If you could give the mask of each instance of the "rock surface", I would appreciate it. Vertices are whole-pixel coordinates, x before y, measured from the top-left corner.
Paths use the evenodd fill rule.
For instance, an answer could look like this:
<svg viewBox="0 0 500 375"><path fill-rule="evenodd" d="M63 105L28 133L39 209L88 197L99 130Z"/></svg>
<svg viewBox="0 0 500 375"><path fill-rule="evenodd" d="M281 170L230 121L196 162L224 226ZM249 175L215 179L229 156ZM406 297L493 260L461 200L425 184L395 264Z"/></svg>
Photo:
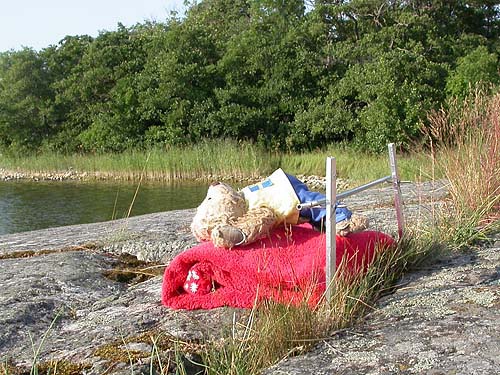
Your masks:
<svg viewBox="0 0 500 375"><path fill-rule="evenodd" d="M129 359L134 358L134 373L148 373L153 337L163 349L176 339L194 343L209 336L218 336L235 318L246 311L225 308L206 311L173 311L160 305L161 275L137 283L127 284L108 276L118 268L122 254L127 253L147 262L134 271L140 274L162 269L179 253L196 243L188 230L194 210L182 210L141 216L109 222L47 229L38 231L0 236L0 362L15 368L31 368L35 355L40 366L52 359L77 366L76 373L95 374L132 374ZM492 246L444 260L428 268L408 275L394 294L384 297L362 326L336 333L308 354L286 360L268 370L268 374L348 373L353 374L409 374L414 373L487 374L499 372L499 298L500 246L498 241ZM354 211L366 213L371 221L371 227L393 233L396 229L390 188L372 190L344 200ZM429 220L434 206L440 202L446 191L442 184L425 183L417 185L404 185L405 215L412 221Z"/></svg>
<svg viewBox="0 0 500 375"><path fill-rule="evenodd" d="M285 360L267 371L266 375L328 374L499 374L500 368L500 235L491 246L458 256L441 260L430 267L408 275L400 283L401 287L392 294L381 299L373 313L369 315L363 324L355 328L338 332L316 347L308 354Z"/></svg>

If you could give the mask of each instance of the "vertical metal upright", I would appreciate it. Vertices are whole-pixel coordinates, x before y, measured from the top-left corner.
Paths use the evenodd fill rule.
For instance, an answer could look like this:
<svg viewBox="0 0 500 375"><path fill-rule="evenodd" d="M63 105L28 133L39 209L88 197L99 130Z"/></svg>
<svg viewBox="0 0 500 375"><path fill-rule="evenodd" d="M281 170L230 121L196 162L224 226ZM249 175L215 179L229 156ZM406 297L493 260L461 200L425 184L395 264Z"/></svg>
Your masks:
<svg viewBox="0 0 500 375"><path fill-rule="evenodd" d="M397 165L395 147L394 143L388 144L390 166L391 168L392 181L394 192L394 200L398 230L398 234L400 240L403 235L405 225L403 216L402 197L400 185L400 179L398 170Z"/></svg>
<svg viewBox="0 0 500 375"><path fill-rule="evenodd" d="M333 281L336 271L336 221L335 210L337 197L336 186L336 161L335 157L327 157L326 162L326 199L322 202L320 201L310 202L310 205L303 204L304 207L326 203L326 267L325 271L326 277L326 299L328 303L331 302L333 295ZM403 235L405 225L403 215L402 195L400 185L400 179L397 165L395 147L394 143L388 144L391 176L387 176L362 186L340 194L340 196L349 196L375 185L392 180L394 192L394 200L398 229L399 240Z"/></svg>
<svg viewBox="0 0 500 375"><path fill-rule="evenodd" d="M326 297L328 303L331 302L333 294L332 290L333 284L333 280L336 270L336 218L335 214L336 198L336 159L333 157L327 157L326 164L326 176L327 180L326 187L326 221L325 225L326 229Z"/></svg>

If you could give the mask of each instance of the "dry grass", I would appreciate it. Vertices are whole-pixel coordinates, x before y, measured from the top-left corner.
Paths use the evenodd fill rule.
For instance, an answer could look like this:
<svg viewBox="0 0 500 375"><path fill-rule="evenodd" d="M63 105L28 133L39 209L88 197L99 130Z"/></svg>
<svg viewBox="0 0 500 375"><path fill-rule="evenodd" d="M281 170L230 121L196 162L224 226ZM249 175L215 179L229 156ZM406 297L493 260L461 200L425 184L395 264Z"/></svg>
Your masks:
<svg viewBox="0 0 500 375"><path fill-rule="evenodd" d="M375 302L381 294L386 293L393 287L396 280L410 267L414 266L436 250L435 244L431 241L418 242L404 238L398 245L388 249L380 249L374 261L366 272L354 273L347 271L347 267L340 265L332 286L332 299L330 304L323 300L313 309L307 302L307 290L303 303L297 306L267 301L255 306L244 323L234 322L231 331L220 340L209 342L201 355L206 368L206 374L246 375L257 374L280 360L306 352L315 344L331 336L333 332L351 326L362 319L368 313L373 311ZM415 238L412 234L407 238ZM346 258L340 263L345 264Z"/></svg>
<svg viewBox="0 0 500 375"><path fill-rule="evenodd" d="M463 242L457 237L470 238L474 231L478 234L492 230L498 229L500 214L500 93L489 96L478 90L463 102L455 101L451 103L448 109L431 113L429 117L430 125L424 132L430 141L435 166L445 177L449 183L450 200L447 207L449 211L444 220L447 224L449 233L455 242ZM467 233L459 233L460 228Z"/></svg>

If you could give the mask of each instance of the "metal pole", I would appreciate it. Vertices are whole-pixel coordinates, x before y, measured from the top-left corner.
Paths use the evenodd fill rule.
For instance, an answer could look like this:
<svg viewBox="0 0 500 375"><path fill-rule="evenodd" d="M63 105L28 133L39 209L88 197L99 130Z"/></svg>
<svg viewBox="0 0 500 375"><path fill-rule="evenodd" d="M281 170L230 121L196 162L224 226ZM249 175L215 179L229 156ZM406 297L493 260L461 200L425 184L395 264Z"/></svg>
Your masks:
<svg viewBox="0 0 500 375"><path fill-rule="evenodd" d="M394 192L394 197L396 216L398 228L398 234L400 240L402 238L405 224L404 223L402 201L402 197L400 185L400 179L397 166L395 147L394 143L390 143L388 146L390 164L392 176L392 180Z"/></svg>
<svg viewBox="0 0 500 375"><path fill-rule="evenodd" d="M335 275L336 269L336 218L335 214L336 196L336 159L333 157L327 157L326 164L326 176L327 180L326 189L326 197L327 201L326 208L326 271L325 269L326 277L326 298L328 303L330 303L332 299L332 281Z"/></svg>
<svg viewBox="0 0 500 375"><path fill-rule="evenodd" d="M368 189L372 187L385 182L389 182L392 178L392 176L388 176L381 178L368 183L349 190L341 193L336 196L337 201ZM320 200L308 202L297 204L297 209L300 210L307 208L310 208L318 206L325 206L327 199Z"/></svg>
<svg viewBox="0 0 500 375"><path fill-rule="evenodd" d="M382 178L372 181L368 183L349 190L341 193L337 195L337 200L339 200L345 198L363 191L368 189L374 186L387 182L391 180L391 176L387 176Z"/></svg>

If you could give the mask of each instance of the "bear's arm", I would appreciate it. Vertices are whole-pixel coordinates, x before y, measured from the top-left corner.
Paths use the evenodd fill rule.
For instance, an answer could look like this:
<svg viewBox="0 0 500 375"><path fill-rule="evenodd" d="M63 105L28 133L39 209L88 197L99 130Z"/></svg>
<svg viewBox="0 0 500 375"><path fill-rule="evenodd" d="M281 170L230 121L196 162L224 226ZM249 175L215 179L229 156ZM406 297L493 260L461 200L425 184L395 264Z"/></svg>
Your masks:
<svg viewBox="0 0 500 375"><path fill-rule="evenodd" d="M252 208L244 215L235 220L231 225L223 225L215 228L212 232L212 241L216 247L220 247L231 248L238 245L249 244L269 234L276 225L278 220L272 209L265 207L259 207L257 208ZM243 234L239 238L233 234L239 230Z"/></svg>

